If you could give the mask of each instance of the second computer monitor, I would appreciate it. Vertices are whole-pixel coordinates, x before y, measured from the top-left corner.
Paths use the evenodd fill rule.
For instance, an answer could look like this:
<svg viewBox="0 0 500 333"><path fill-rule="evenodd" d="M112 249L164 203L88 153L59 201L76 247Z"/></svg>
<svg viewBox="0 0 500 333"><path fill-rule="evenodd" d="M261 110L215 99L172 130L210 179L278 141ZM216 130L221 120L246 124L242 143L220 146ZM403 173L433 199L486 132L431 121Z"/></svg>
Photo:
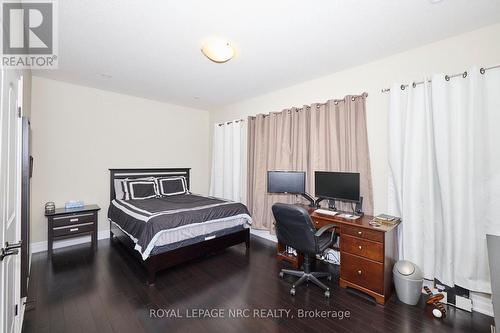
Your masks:
<svg viewBox="0 0 500 333"><path fill-rule="evenodd" d="M282 193L301 194L305 193L305 172L276 171L268 171L268 193Z"/></svg>
<svg viewBox="0 0 500 333"><path fill-rule="evenodd" d="M358 202L360 199L360 173L340 172L331 172L315 171L315 196L321 199L332 199L341 201Z"/></svg>

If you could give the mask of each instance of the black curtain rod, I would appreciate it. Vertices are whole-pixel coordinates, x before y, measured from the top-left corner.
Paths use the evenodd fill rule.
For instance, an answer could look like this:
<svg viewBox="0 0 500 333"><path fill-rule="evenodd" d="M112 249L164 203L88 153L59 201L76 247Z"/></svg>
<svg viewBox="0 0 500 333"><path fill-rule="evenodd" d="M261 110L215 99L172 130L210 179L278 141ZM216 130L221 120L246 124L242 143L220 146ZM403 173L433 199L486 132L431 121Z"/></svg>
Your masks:
<svg viewBox="0 0 500 333"><path fill-rule="evenodd" d="M450 75L445 75L445 80L449 82L451 78L462 76L464 78L466 78L468 74L466 70L462 73L458 73ZM480 68L480 73L484 75L486 71L497 68L500 68L500 65L495 65L497 66L493 66L484 68ZM420 81L418 82L413 82L411 86L414 88L418 85L422 84L426 81ZM405 90L406 88L410 86L411 85L405 84L407 85L403 84L400 86L401 90ZM390 88L386 88L381 90L382 93L390 92ZM432 82L432 80L427 80L428 84Z"/></svg>
<svg viewBox="0 0 500 333"><path fill-rule="evenodd" d="M365 92L359 95L351 95L351 101L355 101L356 98L364 97L368 97L368 93ZM293 109L296 113L304 109L304 107L299 108L295 107L291 107L293 108L285 109L290 113ZM321 106L328 104L328 100L327 102L321 103L313 103L316 104L317 109ZM338 105L338 102L346 100L344 99L346 98L342 99L334 99L333 102L336 105ZM309 109L312 107L310 106L305 106L305 108ZM270 116L269 115L269 114L265 114L264 117ZM255 118L255 116L251 116L248 118ZM273 113L282 113L280 112L270 112Z"/></svg>
<svg viewBox="0 0 500 333"><path fill-rule="evenodd" d="M219 122L218 126L221 126L230 124L234 122L235 123L242 122L245 120L243 119L240 119L236 120L226 122L220 123Z"/></svg>

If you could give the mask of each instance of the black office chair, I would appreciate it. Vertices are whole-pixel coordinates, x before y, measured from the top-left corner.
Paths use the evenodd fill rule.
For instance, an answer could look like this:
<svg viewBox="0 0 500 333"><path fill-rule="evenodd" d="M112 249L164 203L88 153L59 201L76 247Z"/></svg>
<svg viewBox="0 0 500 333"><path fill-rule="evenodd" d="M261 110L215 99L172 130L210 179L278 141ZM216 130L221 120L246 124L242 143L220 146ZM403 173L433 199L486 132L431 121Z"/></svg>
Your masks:
<svg viewBox="0 0 500 333"><path fill-rule="evenodd" d="M317 279L325 276L331 281L331 274L324 272L311 272L311 257L321 253L336 241L335 229L337 226L332 224L324 226L318 230L315 229L306 209L297 205L280 203L277 203L272 206L272 210L276 223L276 230L278 241L283 244L291 247L304 255L303 271L284 269L281 270L280 275L282 278L287 274L299 277L290 290L291 295L295 295L295 288L304 282L312 282L325 290L325 296L330 297L330 288Z"/></svg>

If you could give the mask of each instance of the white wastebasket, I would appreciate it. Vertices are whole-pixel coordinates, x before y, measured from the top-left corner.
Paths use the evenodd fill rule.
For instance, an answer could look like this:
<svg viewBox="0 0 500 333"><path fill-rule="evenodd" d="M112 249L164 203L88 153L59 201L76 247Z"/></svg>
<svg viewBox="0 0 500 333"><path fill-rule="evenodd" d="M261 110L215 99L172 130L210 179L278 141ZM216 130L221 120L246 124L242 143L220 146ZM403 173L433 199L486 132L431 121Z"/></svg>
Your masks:
<svg viewBox="0 0 500 333"><path fill-rule="evenodd" d="M417 304L420 298L423 282L423 275L421 271L418 266L413 263L409 261L403 260L399 260L394 266L393 270L393 274L396 292L399 300L404 303L411 305Z"/></svg>

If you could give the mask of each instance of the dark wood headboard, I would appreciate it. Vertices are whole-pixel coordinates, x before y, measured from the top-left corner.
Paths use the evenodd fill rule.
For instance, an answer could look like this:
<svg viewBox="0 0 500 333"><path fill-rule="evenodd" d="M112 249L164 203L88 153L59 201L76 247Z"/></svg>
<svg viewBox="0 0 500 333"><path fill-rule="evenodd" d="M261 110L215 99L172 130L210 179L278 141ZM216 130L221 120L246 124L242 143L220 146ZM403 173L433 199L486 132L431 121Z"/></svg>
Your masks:
<svg viewBox="0 0 500 333"><path fill-rule="evenodd" d="M149 177L174 176L183 176L186 178L187 184L188 189L190 189L190 168L151 168L147 169L139 168L129 168L125 169L109 169L110 173L110 201L115 200L115 196L114 179L136 178Z"/></svg>

